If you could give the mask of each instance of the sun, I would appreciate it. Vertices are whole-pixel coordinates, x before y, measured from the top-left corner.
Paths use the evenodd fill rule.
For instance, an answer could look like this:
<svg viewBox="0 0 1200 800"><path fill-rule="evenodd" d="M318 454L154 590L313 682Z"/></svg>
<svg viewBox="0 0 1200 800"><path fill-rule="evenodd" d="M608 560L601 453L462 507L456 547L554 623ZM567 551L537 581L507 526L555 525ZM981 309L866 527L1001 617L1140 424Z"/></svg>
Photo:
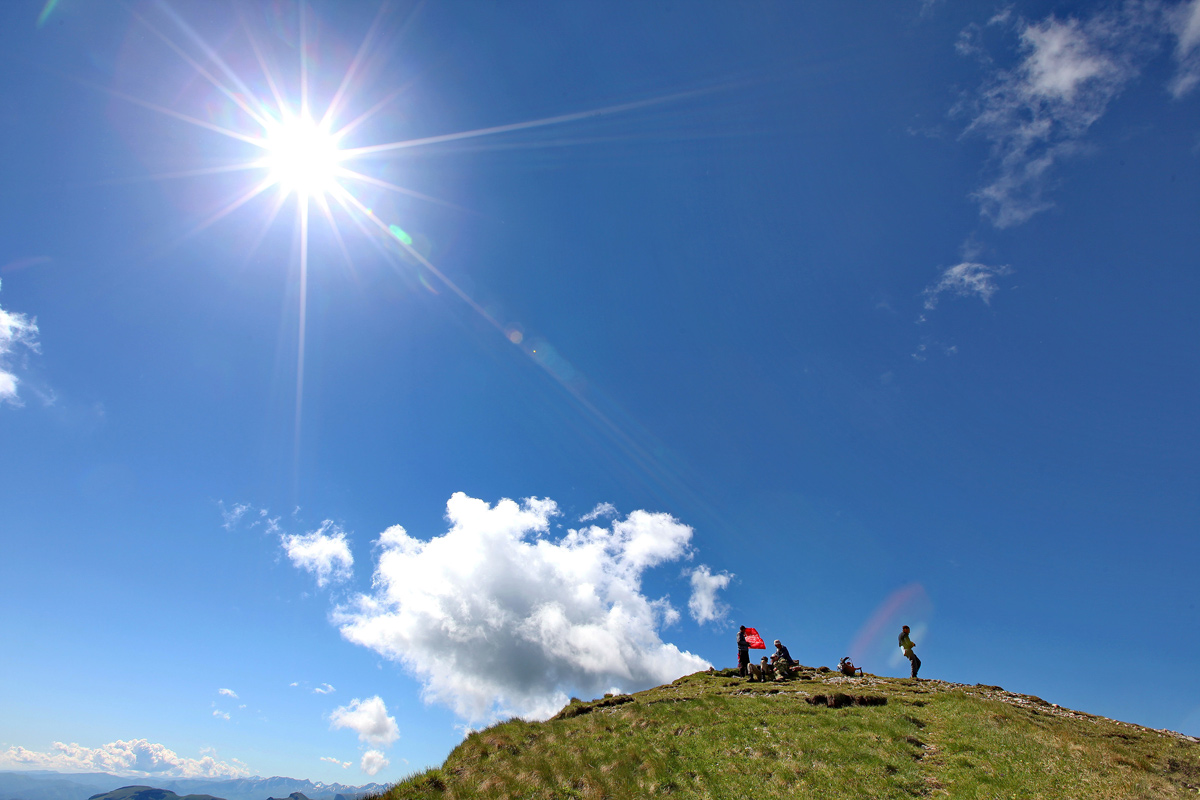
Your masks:
<svg viewBox="0 0 1200 800"><path fill-rule="evenodd" d="M306 111L296 114L284 114L281 121L269 120L265 128L264 157L261 163L268 171L270 181L288 193L294 192L304 197L314 197L333 192L339 186L337 181L342 169L340 163L344 156L339 149L337 137L325 126L318 124Z"/></svg>

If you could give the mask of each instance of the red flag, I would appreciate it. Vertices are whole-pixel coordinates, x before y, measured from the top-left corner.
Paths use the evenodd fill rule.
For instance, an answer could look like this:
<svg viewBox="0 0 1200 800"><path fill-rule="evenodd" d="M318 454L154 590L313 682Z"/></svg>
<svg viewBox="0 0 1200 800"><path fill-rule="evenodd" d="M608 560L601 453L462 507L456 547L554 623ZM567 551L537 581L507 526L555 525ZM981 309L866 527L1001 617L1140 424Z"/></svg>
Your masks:
<svg viewBox="0 0 1200 800"><path fill-rule="evenodd" d="M766 649L766 646L763 640L755 628L746 627L745 632L745 639L749 648L752 649Z"/></svg>

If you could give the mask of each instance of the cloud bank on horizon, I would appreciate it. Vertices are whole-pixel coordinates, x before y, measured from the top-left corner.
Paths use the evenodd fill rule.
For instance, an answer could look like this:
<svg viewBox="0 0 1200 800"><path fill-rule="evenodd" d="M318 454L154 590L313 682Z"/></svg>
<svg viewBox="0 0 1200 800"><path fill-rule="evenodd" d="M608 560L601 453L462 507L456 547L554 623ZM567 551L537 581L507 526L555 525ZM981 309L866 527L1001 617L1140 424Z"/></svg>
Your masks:
<svg viewBox="0 0 1200 800"><path fill-rule="evenodd" d="M691 528L667 514L637 510L604 526L590 523L556 538L550 536L551 520L561 512L550 499L501 500L493 506L459 492L447 501L448 532L425 542L411 536L399 524L386 529L374 543L379 552L370 590L335 606L333 617L344 638L403 665L422 682L424 699L446 705L472 724L514 715L537 720L552 716L575 693L592 696L613 690L627 691L654 686L711 665L704 659L661 639L660 630L679 621L681 615L665 597L653 599L642 593L642 578L651 567L694 558ZM309 557L291 561L321 579L351 564L344 532L325 523L317 532L281 540L290 557L292 540L307 542ZM699 623L719 623L728 609L715 598L733 577L701 565L691 571L692 596L688 604L692 617ZM603 503L581 519L591 522L618 513ZM352 704L335 718L347 720L366 706Z"/></svg>
<svg viewBox="0 0 1200 800"><path fill-rule="evenodd" d="M0 765L24 769L41 769L68 772L103 772L125 777L205 778L224 779L248 777L252 774L245 764L234 757L227 762L217 760L210 754L198 759L184 758L164 745L143 739L117 740L97 748L90 748L74 743L53 742L50 752L33 751L20 746L13 746L0 753Z"/></svg>

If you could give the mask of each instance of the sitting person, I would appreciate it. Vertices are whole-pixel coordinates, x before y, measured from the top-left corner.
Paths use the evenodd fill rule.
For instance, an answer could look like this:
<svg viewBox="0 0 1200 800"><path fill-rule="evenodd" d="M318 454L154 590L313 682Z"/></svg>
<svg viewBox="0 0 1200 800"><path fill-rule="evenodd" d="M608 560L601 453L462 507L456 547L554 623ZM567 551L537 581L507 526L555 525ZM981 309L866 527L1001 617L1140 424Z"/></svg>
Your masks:
<svg viewBox="0 0 1200 800"><path fill-rule="evenodd" d="M783 645L779 639L774 640L776 650L771 660L778 670L788 673L792 668L794 664L787 648Z"/></svg>
<svg viewBox="0 0 1200 800"><path fill-rule="evenodd" d="M842 659L839 663L839 670L845 675L852 677L856 676L856 674L861 675L863 671L861 667L856 667L848 656Z"/></svg>
<svg viewBox="0 0 1200 800"><path fill-rule="evenodd" d="M760 664L761 678L764 682L769 679L774 679L776 674L773 666L768 663L768 657L762 656Z"/></svg>

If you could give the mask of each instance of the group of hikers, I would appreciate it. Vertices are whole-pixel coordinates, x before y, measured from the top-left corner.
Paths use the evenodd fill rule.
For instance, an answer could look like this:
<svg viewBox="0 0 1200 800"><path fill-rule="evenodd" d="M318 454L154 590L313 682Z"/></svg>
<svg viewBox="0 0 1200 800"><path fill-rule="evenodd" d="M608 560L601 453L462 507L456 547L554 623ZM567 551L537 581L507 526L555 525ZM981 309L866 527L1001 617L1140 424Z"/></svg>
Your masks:
<svg viewBox="0 0 1200 800"><path fill-rule="evenodd" d="M751 664L749 658L750 643L747 638L748 629L759 648L766 649L755 630L741 625L737 637L738 659L738 671L741 676L764 681L771 675L781 677L789 677L796 666L786 646L778 639L774 639L775 652L770 658L763 656L759 665ZM916 680L921 662L914 651L915 645L910 636L910 627L904 624L898 638L898 644L911 666L911 677ZM849 676L862 673L862 668L855 666L849 657L844 657L839 664L839 671Z"/></svg>

